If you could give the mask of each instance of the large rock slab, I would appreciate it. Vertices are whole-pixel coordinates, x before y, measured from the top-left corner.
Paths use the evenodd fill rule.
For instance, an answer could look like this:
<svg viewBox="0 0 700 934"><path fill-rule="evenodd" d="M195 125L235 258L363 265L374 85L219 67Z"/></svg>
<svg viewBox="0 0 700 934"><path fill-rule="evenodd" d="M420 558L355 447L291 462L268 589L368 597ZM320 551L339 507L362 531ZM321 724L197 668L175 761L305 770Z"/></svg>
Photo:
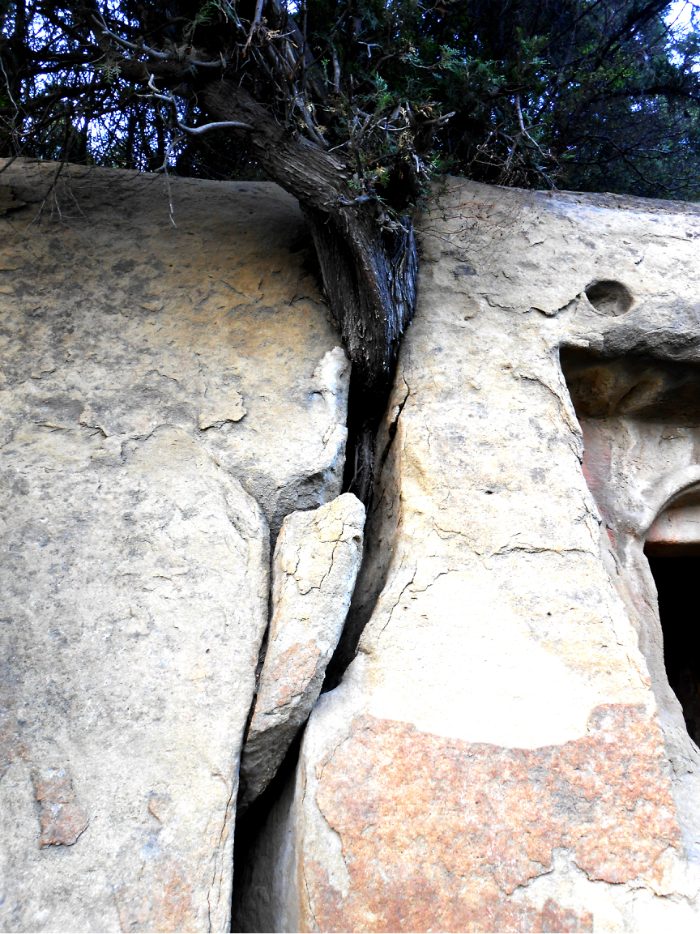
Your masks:
<svg viewBox="0 0 700 934"><path fill-rule="evenodd" d="M0 927L7 931L228 930L239 754L255 689L255 673L268 616L270 536L290 510L315 508L339 494L344 452L348 365L297 242L305 232L297 204L274 186L171 180L174 212L172 220L164 180L135 173L65 167L55 191L45 198L55 168L18 160L4 174L0 245L0 413L2 646L0 729Z"/></svg>
<svg viewBox="0 0 700 934"><path fill-rule="evenodd" d="M3 327L2 372L4 390L0 439L10 437L14 416L85 429L118 439L146 437L162 424L188 431L261 505L275 537L287 512L315 507L340 495L344 458L349 364L330 322L314 278L305 267L308 235L296 201L272 184L171 179L172 217L164 178L137 173L66 167L54 195L41 207L55 169L22 160L3 173L1 182L28 205L0 220L0 313Z"/></svg>
<svg viewBox="0 0 700 934"><path fill-rule="evenodd" d="M616 198L505 191L454 180L422 228L423 255L417 316L405 338L391 406L380 437L375 507L367 522L369 562L360 574L352 631L362 630L358 652L338 688L322 695L305 731L298 768L252 848L236 930L491 931L697 929L700 885L697 826L700 758L671 702L659 653L659 620L648 568L645 592L627 574L622 545L632 537L641 561L644 537L656 514L698 475L697 440L691 431L677 442L682 462L671 479L669 452L660 489L640 516L638 499L650 487L655 458L640 456L654 431L626 435L600 463L607 487L589 488L583 471L582 431L560 361L561 347L605 361L622 357L699 362L700 211L697 207ZM646 393L643 374L628 387L630 410L643 420L670 414L631 405ZM596 500L620 507L603 514ZM624 489L614 498L614 478Z"/></svg>
<svg viewBox="0 0 700 934"><path fill-rule="evenodd" d="M34 427L18 431L3 451L2 672L4 723L0 813L2 817L2 927L7 930L225 930L229 913L237 758L253 691L257 653L266 623L269 541L266 523L255 501L180 429L159 429L146 441L116 448L97 432L47 432Z"/></svg>
<svg viewBox="0 0 700 934"><path fill-rule="evenodd" d="M348 612L362 556L365 507L353 494L348 493L314 511L292 513L285 518L275 549L272 572L272 612L268 644L251 721L241 761L238 811L249 805L267 786L276 773L291 743L309 715L319 696L328 663L338 643Z"/></svg>

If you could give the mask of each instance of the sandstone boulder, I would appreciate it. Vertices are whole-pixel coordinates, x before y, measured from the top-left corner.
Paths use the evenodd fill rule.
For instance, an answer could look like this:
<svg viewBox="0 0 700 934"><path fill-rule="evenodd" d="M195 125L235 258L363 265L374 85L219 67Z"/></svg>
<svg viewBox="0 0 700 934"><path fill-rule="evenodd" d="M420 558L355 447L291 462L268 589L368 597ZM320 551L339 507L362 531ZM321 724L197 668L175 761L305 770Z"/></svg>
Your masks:
<svg viewBox="0 0 700 934"><path fill-rule="evenodd" d="M228 918L237 781L236 760L254 687L255 660L266 622L268 533L265 519L253 499L181 430L162 428L145 441L116 447L98 433L19 428L3 451L2 634L4 725L0 813L2 817L2 927L8 930L224 930Z"/></svg>
<svg viewBox="0 0 700 934"><path fill-rule="evenodd" d="M268 645L251 722L241 760L241 788L238 804L239 812L264 790L276 772L298 730L306 721L319 695L327 665L338 643L348 611L362 555L365 507L352 493L344 495L314 511L292 513L285 518L275 549L272 576L272 613Z"/></svg>
<svg viewBox="0 0 700 934"><path fill-rule="evenodd" d="M239 757L255 686L255 673L268 616L270 539L290 510L315 508L339 495L343 468L349 367L312 278L304 269L304 226L296 203L273 185L172 180L172 218L164 180L135 173L65 167L56 190L47 196L55 168L19 160L4 171L0 226L0 412L2 647L0 729L0 927L7 931L229 930L233 841Z"/></svg>
<svg viewBox="0 0 700 934"><path fill-rule="evenodd" d="M3 323L0 441L9 437L15 417L46 421L64 429L76 426L116 439L145 437L162 425L176 426L191 434L261 505L275 538L287 512L313 508L340 495L344 461L349 364L330 322L313 275L306 270L308 235L296 201L272 184L171 179L172 217L164 179L137 173L66 166L53 197L41 207L55 169L21 160L2 173L3 183L25 207L0 220L0 313Z"/></svg>

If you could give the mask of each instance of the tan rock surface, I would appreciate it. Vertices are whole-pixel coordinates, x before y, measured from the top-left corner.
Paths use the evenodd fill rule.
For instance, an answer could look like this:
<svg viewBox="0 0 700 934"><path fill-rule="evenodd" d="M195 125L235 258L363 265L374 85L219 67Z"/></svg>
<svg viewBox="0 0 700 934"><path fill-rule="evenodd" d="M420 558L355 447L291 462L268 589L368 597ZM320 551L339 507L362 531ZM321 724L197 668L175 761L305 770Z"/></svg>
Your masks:
<svg viewBox="0 0 700 934"><path fill-rule="evenodd" d="M225 930L229 911L237 758L254 687L255 661L267 618L267 525L255 501L180 429L160 428L149 439L115 448L100 433L19 426L3 451L4 487L1 583L3 611L2 642L5 734L0 801L2 821L2 927L6 930Z"/></svg>
<svg viewBox="0 0 700 934"><path fill-rule="evenodd" d="M65 167L56 193L38 214L54 168L19 161L3 174L5 217L0 218L0 410L2 650L0 745L0 928L9 931L219 931L229 929L234 814L240 749L255 686L255 668L268 614L269 524L278 528L289 510L313 507L338 496L343 462L348 365L300 252L290 252L304 229L296 204L274 186L171 180L176 226L172 225L163 179L130 173Z"/></svg>
<svg viewBox="0 0 700 934"><path fill-rule="evenodd" d="M346 619L362 556L365 507L354 495L348 493L314 511L292 513L285 518L275 549L272 571L272 615L267 649L252 719L241 759L241 790L237 807L244 808L265 789L275 774L298 730L306 721L319 695L327 665L336 647Z"/></svg>
<svg viewBox="0 0 700 934"><path fill-rule="evenodd" d="M582 468L582 433L559 360L562 345L599 358L643 357L699 363L700 209L610 197L508 192L455 180L423 228L418 313L404 341L392 405L380 441L376 509L367 521L369 563L359 575L355 626L369 616L356 656L338 689L322 695L305 731L298 768L253 849L237 930L479 931L697 930L700 885L697 816L700 812L697 752L688 738L678 741L678 720L664 700L664 671L648 648L644 625ZM692 481L685 474L669 481L636 527L638 540L673 494ZM613 467L630 492L650 486L635 457L623 464L613 454ZM683 442L683 464L697 469L695 440Z"/></svg>
<svg viewBox="0 0 700 934"><path fill-rule="evenodd" d="M80 425L116 439L146 437L160 425L177 426L194 435L261 505L275 537L287 512L315 507L338 496L342 479L349 366L312 276L304 268L306 229L296 202L273 184L171 180L175 227L171 221L164 179L135 173L68 167L58 185L57 202L45 204L42 224L36 220L54 168L14 162L1 178L17 197L31 204L1 220L0 311L3 321L0 440L11 434L14 418L41 420L60 429Z"/></svg>

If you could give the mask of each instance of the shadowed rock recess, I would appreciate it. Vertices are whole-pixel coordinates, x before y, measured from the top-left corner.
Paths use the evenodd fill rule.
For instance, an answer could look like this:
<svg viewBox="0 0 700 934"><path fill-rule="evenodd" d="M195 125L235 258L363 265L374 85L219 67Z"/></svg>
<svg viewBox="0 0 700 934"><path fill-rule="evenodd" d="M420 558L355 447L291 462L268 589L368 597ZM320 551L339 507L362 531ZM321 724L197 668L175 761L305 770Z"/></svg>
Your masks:
<svg viewBox="0 0 700 934"><path fill-rule="evenodd" d="M68 166L41 208L55 168L17 160L0 177L0 439L2 588L0 699L0 929L10 931L697 931L700 918L700 724L697 608L670 600L673 562L700 559L700 207L603 195L525 193L452 179L422 224L418 313L403 342L393 393L377 439L375 488L369 511L342 490L350 367L305 261L306 230L295 202L273 185L171 180L173 219L163 178ZM237 809L245 829L232 852Z"/></svg>

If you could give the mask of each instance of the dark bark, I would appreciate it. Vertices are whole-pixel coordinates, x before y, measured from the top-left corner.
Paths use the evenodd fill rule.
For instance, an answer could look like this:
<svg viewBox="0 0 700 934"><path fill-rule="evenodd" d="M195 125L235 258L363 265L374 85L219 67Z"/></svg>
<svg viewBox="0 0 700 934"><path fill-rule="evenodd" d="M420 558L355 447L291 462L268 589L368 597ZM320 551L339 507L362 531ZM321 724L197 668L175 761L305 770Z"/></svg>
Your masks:
<svg viewBox="0 0 700 934"><path fill-rule="evenodd" d="M239 120L252 127L248 135L252 153L270 177L298 199L312 231L331 312L353 364L354 378L362 386L367 405L385 395L388 389L401 337L413 313L416 292L417 258L412 226L408 217L402 220L403 229L383 231L377 219L376 205L370 201L359 201L349 183L352 171L342 158L290 133L278 124L270 114L245 91L226 81L215 81L205 86L199 97L216 120Z"/></svg>
<svg viewBox="0 0 700 934"><path fill-rule="evenodd" d="M338 212L341 217L301 204L311 228L329 302L349 355L364 377L363 381L368 389L379 389L390 376L402 334L411 317L414 308L417 269L415 240L409 218L401 219L405 229L383 233L373 216L374 205L368 209Z"/></svg>

